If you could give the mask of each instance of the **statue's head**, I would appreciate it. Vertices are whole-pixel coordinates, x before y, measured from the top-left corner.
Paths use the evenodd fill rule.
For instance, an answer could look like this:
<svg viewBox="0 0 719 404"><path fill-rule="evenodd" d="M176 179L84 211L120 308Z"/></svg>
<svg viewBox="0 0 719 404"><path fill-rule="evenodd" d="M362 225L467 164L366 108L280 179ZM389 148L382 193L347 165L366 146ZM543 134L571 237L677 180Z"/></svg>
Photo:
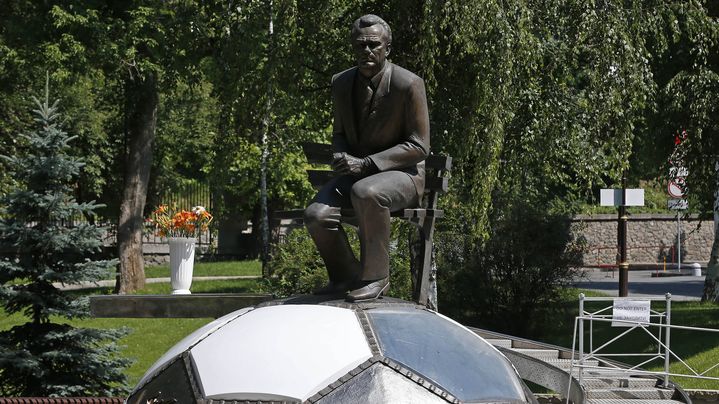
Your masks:
<svg viewBox="0 0 719 404"><path fill-rule="evenodd" d="M352 45L360 73L364 76L369 78L381 71L386 62L386 57L390 54L392 37L391 30L388 24L382 19L375 15L369 14L356 19L352 26L351 37Z"/></svg>

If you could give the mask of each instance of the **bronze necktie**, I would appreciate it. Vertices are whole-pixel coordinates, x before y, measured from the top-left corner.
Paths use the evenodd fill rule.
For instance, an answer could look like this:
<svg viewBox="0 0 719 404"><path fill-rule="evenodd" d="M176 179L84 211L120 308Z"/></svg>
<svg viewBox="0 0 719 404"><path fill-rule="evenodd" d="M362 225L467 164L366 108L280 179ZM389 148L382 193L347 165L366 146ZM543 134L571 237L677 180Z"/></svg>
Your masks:
<svg viewBox="0 0 719 404"><path fill-rule="evenodd" d="M363 92L361 114L359 118L360 128L360 132L364 129L366 121L368 118L371 111L372 104L374 93L372 88L371 83L368 79Z"/></svg>

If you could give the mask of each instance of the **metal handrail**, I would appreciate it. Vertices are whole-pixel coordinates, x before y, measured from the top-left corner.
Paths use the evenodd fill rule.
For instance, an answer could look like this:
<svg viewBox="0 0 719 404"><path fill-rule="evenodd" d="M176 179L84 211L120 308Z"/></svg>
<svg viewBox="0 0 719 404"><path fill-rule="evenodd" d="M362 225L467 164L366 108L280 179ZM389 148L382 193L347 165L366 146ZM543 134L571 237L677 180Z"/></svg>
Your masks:
<svg viewBox="0 0 719 404"><path fill-rule="evenodd" d="M650 309L650 318L659 318L659 323L612 319L609 314L601 314L614 306L612 305L593 312L586 311L584 305L585 301L614 301L623 298L605 297L587 297L583 294L579 294L579 315L575 319L572 354L570 374L576 366L579 370L579 382L582 383L584 369L609 369L638 374L663 376L664 386L669 386L669 376L686 377L719 381L719 377L707 376L709 372L719 367L718 363L701 372L695 369L671 349L670 338L672 329L719 333L719 329L676 325L671 325L671 294L667 293L664 299L656 298L624 298L630 300L666 301L666 312L660 312ZM657 343L657 353L643 353L603 354L599 357L598 352L620 339L635 329L641 329ZM593 339L593 325L594 321L600 322L624 323L631 326L629 328L595 349ZM650 357L646 361L628 368L621 368L603 358L620 356L643 357ZM664 371L647 371L640 368L646 364L659 359L664 359ZM670 362L673 357L677 360L692 374L673 373L669 371ZM584 322L588 320L590 324L589 343L589 352L585 354L584 349ZM602 366L587 365L586 361L591 359L597 360ZM650 327L656 327L658 331L656 336L649 330ZM574 359L576 353L579 357L578 361ZM575 349L578 342L579 348ZM662 331L664 331L664 335L662 339Z"/></svg>

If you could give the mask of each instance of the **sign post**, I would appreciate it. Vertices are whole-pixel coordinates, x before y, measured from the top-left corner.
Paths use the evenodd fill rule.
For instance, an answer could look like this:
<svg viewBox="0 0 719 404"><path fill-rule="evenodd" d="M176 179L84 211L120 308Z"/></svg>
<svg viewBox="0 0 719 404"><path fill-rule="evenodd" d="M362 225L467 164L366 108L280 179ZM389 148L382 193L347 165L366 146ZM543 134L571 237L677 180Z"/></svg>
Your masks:
<svg viewBox="0 0 719 404"><path fill-rule="evenodd" d="M622 189L602 189L600 192L600 206L617 206L619 209L618 217L617 240L618 251L617 258L617 263L619 270L619 296L624 297L628 296L628 272L629 266L627 254L627 231L628 215L626 209L627 206L644 206L644 189L626 189L627 177L626 169L622 176Z"/></svg>
<svg viewBox="0 0 719 404"><path fill-rule="evenodd" d="M668 201L668 208L677 211L677 270L681 270L681 211L688 209L688 201L684 199L687 193L686 179L690 171L683 165L683 158L686 152L685 148L680 145L689 137L685 129L680 132L678 130L674 140L675 149L669 159L670 168L669 169L669 177L667 187L667 191L670 198Z"/></svg>
<svg viewBox="0 0 719 404"><path fill-rule="evenodd" d="M682 162L674 162L679 164L669 168L669 179L667 187L667 191L670 198L668 201L668 209L677 211L677 240L676 244L677 252L677 270L681 270L681 211L688 209L688 201L684 198L686 191L686 178L688 175L688 169L680 165Z"/></svg>
<svg viewBox="0 0 719 404"><path fill-rule="evenodd" d="M677 212L677 271L681 270L681 219L680 221L681 216L679 212Z"/></svg>
<svg viewBox="0 0 719 404"><path fill-rule="evenodd" d="M618 240L620 256L618 265L619 269L619 296L624 297L628 296L628 274L629 264L627 260L627 226L628 218L626 209L627 197L626 187L627 179L627 173L625 169L622 176L622 199L619 208L619 215Z"/></svg>

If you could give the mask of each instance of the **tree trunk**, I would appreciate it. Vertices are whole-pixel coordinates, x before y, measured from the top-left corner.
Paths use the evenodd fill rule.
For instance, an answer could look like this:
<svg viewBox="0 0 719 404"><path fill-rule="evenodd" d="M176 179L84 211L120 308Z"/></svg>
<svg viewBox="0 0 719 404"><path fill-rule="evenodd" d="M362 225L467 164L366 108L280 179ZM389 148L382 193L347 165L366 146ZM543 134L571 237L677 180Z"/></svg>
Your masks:
<svg viewBox="0 0 719 404"><path fill-rule="evenodd" d="M273 37L274 33L273 22L273 1L269 0L269 6L268 45L267 62L268 74L265 117L263 120L263 132L261 136L261 146L262 152L260 166L260 176L261 236L262 244L260 252L261 256L263 277L270 277L268 264L269 260L269 249L270 237L268 205L267 176L269 152L269 139L272 115L273 93L273 48Z"/></svg>
<svg viewBox="0 0 719 404"><path fill-rule="evenodd" d="M719 227L715 226L715 237L712 248L711 256L707 267L707 271L702 299L704 302L708 301L719 302L719 234L716 230Z"/></svg>
<svg viewBox="0 0 719 404"><path fill-rule="evenodd" d="M702 299L703 302L710 301L719 303L719 160L715 164L716 181L714 211L714 239L710 259L707 267L707 271Z"/></svg>
<svg viewBox="0 0 719 404"><path fill-rule="evenodd" d="M120 275L117 281L116 290L120 295L143 288L145 284L144 264L142 253L143 213L146 201L153 155L152 147L155 135L159 99L155 74L149 74L144 78L137 77L127 82L127 152L125 164L124 186L120 209L117 236L120 264Z"/></svg>

